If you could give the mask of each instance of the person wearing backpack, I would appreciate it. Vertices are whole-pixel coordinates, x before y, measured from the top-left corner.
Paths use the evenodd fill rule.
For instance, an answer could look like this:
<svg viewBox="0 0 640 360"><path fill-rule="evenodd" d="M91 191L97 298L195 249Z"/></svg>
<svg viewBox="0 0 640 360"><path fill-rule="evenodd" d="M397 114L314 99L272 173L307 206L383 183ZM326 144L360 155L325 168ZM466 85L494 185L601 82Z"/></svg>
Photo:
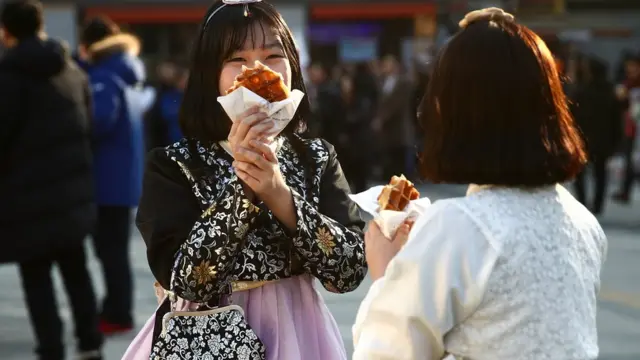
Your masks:
<svg viewBox="0 0 640 360"><path fill-rule="evenodd" d="M102 304L100 327L105 335L126 332L133 328L133 282L129 251L132 215L132 209L137 206L141 189L144 153L143 115L150 106L148 98L142 86L145 80L145 68L138 56L140 44L136 37L121 32L118 26L108 18L98 17L88 21L81 33L79 53L86 63L85 67L90 79L93 98L93 130L94 172L96 184L96 199L98 207L98 221L93 237L96 253L102 265L106 288L106 296Z"/></svg>

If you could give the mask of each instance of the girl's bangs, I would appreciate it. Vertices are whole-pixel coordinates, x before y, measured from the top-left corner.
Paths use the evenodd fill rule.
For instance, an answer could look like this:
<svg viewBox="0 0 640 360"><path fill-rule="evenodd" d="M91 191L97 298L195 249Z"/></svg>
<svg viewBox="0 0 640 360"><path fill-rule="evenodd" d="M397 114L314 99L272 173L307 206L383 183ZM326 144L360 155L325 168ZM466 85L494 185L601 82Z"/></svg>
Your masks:
<svg viewBox="0 0 640 360"><path fill-rule="evenodd" d="M267 36L272 32L279 37L281 41L287 41L282 38L283 29L279 29L275 20L270 18L266 10L260 7L259 3L255 5L250 5L250 15L245 17L244 7L236 5L228 5L217 13L209 22L206 26L210 29L212 35L221 40L223 58L227 59L233 55L236 51L246 50L247 43L253 49L264 47Z"/></svg>

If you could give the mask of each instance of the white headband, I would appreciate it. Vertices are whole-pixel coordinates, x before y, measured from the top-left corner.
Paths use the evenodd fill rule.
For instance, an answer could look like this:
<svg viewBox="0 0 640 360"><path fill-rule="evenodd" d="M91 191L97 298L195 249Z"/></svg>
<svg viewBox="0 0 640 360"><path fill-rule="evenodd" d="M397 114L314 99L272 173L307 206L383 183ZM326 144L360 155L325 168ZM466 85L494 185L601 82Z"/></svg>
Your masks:
<svg viewBox="0 0 640 360"><path fill-rule="evenodd" d="M215 15L215 14L228 5L244 5L244 16L246 17L250 15L248 7L249 4L261 2L263 0L222 0L223 4L210 14L207 18L205 22L204 27L206 28L208 24Z"/></svg>

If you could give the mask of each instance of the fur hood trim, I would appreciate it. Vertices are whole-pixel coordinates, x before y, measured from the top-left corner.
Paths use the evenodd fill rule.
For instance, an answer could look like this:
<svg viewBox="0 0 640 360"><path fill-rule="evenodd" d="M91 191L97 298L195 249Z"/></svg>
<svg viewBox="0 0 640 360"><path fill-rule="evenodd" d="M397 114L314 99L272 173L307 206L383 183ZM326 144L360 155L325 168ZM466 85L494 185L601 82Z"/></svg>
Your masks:
<svg viewBox="0 0 640 360"><path fill-rule="evenodd" d="M136 36L129 34L122 33L116 35L110 36L102 40L91 45L87 50L90 55L96 55L117 50L124 51L133 56L139 56L141 45L140 40Z"/></svg>

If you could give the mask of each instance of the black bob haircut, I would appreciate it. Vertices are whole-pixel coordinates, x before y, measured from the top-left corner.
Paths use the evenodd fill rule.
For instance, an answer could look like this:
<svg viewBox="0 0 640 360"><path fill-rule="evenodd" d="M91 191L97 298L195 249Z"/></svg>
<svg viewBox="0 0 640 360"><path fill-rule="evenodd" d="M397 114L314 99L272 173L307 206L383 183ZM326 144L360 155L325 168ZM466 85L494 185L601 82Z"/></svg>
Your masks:
<svg viewBox="0 0 640 360"><path fill-rule="evenodd" d="M292 73L291 87L306 93L299 57L292 34L279 13L272 5L264 1L248 4L250 16L245 16L245 7L241 5L225 5L222 1L218 0L209 8L200 25L198 34L192 49L192 56L189 71L189 77L180 112L180 126L185 138L196 140L206 145L227 139L231 126L231 121L218 102L220 75L225 62L234 52L242 50L247 40L255 42L267 31L273 31L282 42L284 53L290 63ZM311 109L309 101L305 95L293 119L283 131L283 135L290 137L294 134L303 134L306 130L305 118L310 115ZM252 44L258 48L264 44ZM256 34L256 29L264 33ZM210 19L212 12L217 13Z"/></svg>
<svg viewBox="0 0 640 360"><path fill-rule="evenodd" d="M570 113L553 56L541 38L524 26L505 19L483 19L471 23L456 34L437 56L425 97L419 109L419 117L424 133L424 148L421 160L421 172L423 177L437 183L451 183L508 186L531 188L565 182L573 178L582 171L587 161L583 141Z"/></svg>
<svg viewBox="0 0 640 360"><path fill-rule="evenodd" d="M14 0L4 2L0 11L0 21L7 32L19 41L31 37L37 36L39 32L43 30L44 22L43 7L41 1L29 0Z"/></svg>

